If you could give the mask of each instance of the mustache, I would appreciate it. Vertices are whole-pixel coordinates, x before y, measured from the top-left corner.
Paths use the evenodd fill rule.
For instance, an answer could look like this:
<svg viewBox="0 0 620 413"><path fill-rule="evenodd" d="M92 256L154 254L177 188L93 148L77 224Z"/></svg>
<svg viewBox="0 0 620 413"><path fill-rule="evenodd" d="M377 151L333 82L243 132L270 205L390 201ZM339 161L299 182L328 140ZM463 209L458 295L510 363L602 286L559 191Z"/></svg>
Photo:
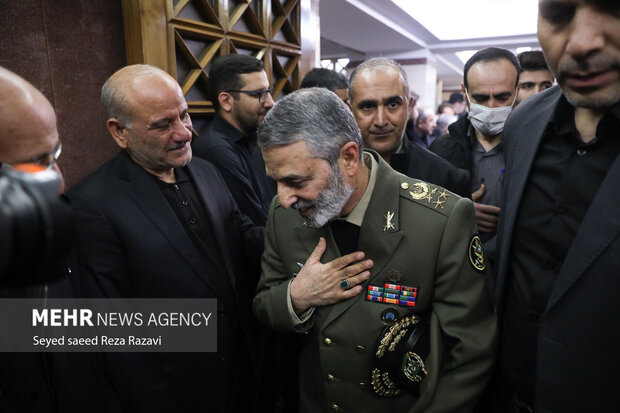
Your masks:
<svg viewBox="0 0 620 413"><path fill-rule="evenodd" d="M313 208L316 204L315 202L300 199L292 205L292 208L298 210Z"/></svg>
<svg viewBox="0 0 620 413"><path fill-rule="evenodd" d="M598 54L584 57L580 59L576 59L572 56L560 61L558 66L557 73L558 80L564 79L567 76L602 72L614 69L620 70L620 55L615 56L611 56L607 54Z"/></svg>
<svg viewBox="0 0 620 413"><path fill-rule="evenodd" d="M180 141L171 146L170 145L167 149L167 151L171 151L182 148L183 147L189 142L187 141Z"/></svg>

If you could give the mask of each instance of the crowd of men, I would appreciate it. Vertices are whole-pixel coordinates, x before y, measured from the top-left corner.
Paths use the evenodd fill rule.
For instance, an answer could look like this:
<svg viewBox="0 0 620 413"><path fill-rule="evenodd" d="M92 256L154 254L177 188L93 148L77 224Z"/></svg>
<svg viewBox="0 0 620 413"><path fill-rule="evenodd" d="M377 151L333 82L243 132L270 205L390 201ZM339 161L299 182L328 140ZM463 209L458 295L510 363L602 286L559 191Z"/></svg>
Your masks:
<svg viewBox="0 0 620 413"><path fill-rule="evenodd" d="M325 412L601 412L620 411L616 322L619 305L613 293L620 284L620 214L614 212L620 186L620 8L613 3L583 0L539 1L538 36L542 50L518 55L496 46L480 50L466 62L461 87L440 110L458 119L442 135L434 134L435 112L418 106L403 67L389 58L371 58L356 66L349 77L322 68L310 71L298 89L276 101L261 60L245 55L221 55L209 65L209 94L217 113L204 130L195 132L184 95L176 80L160 69L144 64L125 66L110 76L100 91L108 130L121 152L65 194L75 214L75 240L69 255L59 257L57 284L0 288L1 297L217 298L217 352L209 353L0 354L0 410L10 412L191 412ZM41 92L14 73L0 67L0 161L8 167L30 161L55 170L60 146L53 108Z"/></svg>

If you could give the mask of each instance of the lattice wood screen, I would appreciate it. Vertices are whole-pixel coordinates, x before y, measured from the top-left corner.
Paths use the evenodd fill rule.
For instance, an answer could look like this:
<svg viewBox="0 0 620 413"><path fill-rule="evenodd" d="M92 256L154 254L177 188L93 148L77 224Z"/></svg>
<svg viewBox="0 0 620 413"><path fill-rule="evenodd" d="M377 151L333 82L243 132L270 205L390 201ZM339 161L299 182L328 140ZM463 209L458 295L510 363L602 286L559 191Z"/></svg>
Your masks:
<svg viewBox="0 0 620 413"><path fill-rule="evenodd" d="M213 107L208 98L208 70L210 62L218 56L231 53L249 54L263 61L269 79L275 90L274 98L297 89L300 81L300 67L302 47L301 34L302 14L309 12L302 7L303 0L123 0L125 31L129 63L148 63L158 66L172 74L179 82L187 99L192 117L204 117L213 113Z"/></svg>

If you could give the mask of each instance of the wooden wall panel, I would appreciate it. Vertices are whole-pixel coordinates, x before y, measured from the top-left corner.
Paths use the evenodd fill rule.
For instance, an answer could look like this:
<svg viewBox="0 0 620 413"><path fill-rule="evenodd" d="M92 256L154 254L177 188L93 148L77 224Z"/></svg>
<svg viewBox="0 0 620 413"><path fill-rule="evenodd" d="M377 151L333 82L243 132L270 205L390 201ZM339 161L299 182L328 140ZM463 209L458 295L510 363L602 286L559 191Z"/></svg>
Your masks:
<svg viewBox="0 0 620 413"><path fill-rule="evenodd" d="M307 72L318 60L318 0L123 0L125 30L127 34L127 55L129 63L147 63L155 65L167 71L177 79L186 97L193 119L207 118L215 112L208 98L208 71L210 62L221 54L242 53L251 55L263 61L276 98L297 89L301 79L301 67ZM309 56L302 60L302 46ZM301 27L312 23L312 27Z"/></svg>
<svg viewBox="0 0 620 413"><path fill-rule="evenodd" d="M118 152L118 148L107 132L104 115L100 103L100 89L106 78L125 64L125 41L123 32L121 0L22 0L16 1L0 0L0 64L22 76L45 94L56 110L60 137L63 143L63 152L58 163L70 187Z"/></svg>

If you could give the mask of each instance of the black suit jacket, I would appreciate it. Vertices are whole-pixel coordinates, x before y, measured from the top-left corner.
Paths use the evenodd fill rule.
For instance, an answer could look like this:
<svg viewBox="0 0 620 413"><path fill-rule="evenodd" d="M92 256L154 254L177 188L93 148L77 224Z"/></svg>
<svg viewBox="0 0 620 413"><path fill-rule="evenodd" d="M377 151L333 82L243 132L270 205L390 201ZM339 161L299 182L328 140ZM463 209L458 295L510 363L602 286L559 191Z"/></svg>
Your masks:
<svg viewBox="0 0 620 413"><path fill-rule="evenodd" d="M236 392L238 369L243 354L249 353L242 347L250 333L248 292L243 287L247 281L243 279L245 263L258 264L262 250L262 228L254 227L248 219L240 213L222 179L213 166L203 160L195 159L187 166L187 171L203 201L217 240L218 250L226 269L225 273L217 273L204 265L200 255L152 177L123 151L76 187L69 194L76 217L77 243L82 287L85 294L96 297L125 297L182 298L218 297L218 353L106 353L104 359L106 372L126 411L201 411L207 405L218 411L234 411L235 403L241 400ZM252 376L252 370L246 363L247 375Z"/></svg>
<svg viewBox="0 0 620 413"><path fill-rule="evenodd" d="M452 192L464 197L471 199L471 194L468 177L454 166L444 159L424 148L423 148L407 139L403 139L403 152L392 154L390 158L390 166L397 171L402 173L412 178L419 179L445 188Z"/></svg>
<svg viewBox="0 0 620 413"><path fill-rule="evenodd" d="M620 156L615 159L599 188L579 228L555 282L548 304L540 319L538 329L535 409L536 413L555 412L603 412L620 411L620 399L617 394L620 384L620 377L617 373L620 362L620 353L617 349L620 338L619 320L620 302L617 297L620 286L620 215L617 210L620 200ZM501 315L511 262L511 246L513 231L530 170L546 127L550 123L562 91L556 86L521 103L507 121L504 134L506 163L504 187L504 199L498 234L498 278L496 296L498 310Z"/></svg>

